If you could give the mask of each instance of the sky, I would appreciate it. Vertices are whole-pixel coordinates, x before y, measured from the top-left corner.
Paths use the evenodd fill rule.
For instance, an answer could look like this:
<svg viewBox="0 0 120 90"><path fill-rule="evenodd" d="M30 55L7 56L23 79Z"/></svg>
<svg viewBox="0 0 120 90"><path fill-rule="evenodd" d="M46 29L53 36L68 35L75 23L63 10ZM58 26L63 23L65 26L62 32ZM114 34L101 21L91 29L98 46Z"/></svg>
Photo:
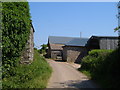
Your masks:
<svg viewBox="0 0 120 90"><path fill-rule="evenodd" d="M28 0L26 1L33 2L118 2L120 0Z"/></svg>
<svg viewBox="0 0 120 90"><path fill-rule="evenodd" d="M118 32L114 32L114 27L115 29L118 25L118 20L116 16L117 14L117 2L29 2L30 8L31 17L34 28L35 29L34 38L35 47L40 47L40 45L45 44L47 44L49 35L50 36L57 36L76 37L80 37L80 32L82 32L82 37L84 38L88 38L92 36L92 35L99 36L118 36Z"/></svg>

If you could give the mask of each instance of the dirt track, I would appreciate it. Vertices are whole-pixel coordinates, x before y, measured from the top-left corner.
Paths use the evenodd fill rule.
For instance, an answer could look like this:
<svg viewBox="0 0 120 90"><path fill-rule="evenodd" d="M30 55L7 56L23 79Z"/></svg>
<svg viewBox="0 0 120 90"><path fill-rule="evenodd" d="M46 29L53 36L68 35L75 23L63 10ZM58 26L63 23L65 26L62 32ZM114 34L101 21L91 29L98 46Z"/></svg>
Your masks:
<svg viewBox="0 0 120 90"><path fill-rule="evenodd" d="M87 76L86 76L80 72L76 70L73 66L74 65L69 64L65 62L51 60L47 60L50 65L53 69L53 72L48 84L47 88L98 88L97 85L87 78Z"/></svg>

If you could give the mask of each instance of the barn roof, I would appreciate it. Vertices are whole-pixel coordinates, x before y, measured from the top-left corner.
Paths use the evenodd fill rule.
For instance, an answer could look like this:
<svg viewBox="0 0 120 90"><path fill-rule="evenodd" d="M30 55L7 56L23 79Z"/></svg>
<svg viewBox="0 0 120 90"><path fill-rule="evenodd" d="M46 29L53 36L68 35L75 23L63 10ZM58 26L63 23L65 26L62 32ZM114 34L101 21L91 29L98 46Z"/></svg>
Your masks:
<svg viewBox="0 0 120 90"><path fill-rule="evenodd" d="M111 38L118 39L118 36L91 36L90 40L92 38Z"/></svg>
<svg viewBox="0 0 120 90"><path fill-rule="evenodd" d="M52 44L61 44L69 46L85 46L88 40L88 38L84 38L70 37L65 37L53 36L49 36L49 43Z"/></svg>

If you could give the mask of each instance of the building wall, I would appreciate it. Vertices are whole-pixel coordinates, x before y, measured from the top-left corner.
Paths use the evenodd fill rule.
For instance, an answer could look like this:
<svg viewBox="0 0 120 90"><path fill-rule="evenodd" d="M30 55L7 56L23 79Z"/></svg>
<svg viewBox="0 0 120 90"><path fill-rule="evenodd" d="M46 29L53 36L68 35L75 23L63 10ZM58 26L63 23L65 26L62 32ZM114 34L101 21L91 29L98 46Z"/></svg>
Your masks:
<svg viewBox="0 0 120 90"><path fill-rule="evenodd" d="M57 59L58 55L60 57L62 57L62 51L58 50L52 50L51 53L51 58L53 59Z"/></svg>
<svg viewBox="0 0 120 90"><path fill-rule="evenodd" d="M51 58L51 50L49 42L48 44L48 48L47 57L50 58Z"/></svg>
<svg viewBox="0 0 120 90"><path fill-rule="evenodd" d="M57 59L57 56L61 56L62 58L62 50L57 49L59 50L53 49L50 48L50 44L48 44L48 50L47 54L48 58Z"/></svg>
<svg viewBox="0 0 120 90"><path fill-rule="evenodd" d="M118 46L118 39L108 38L101 38L100 41L99 46L100 44L100 49L116 49Z"/></svg>
<svg viewBox="0 0 120 90"><path fill-rule="evenodd" d="M89 50L96 49L116 49L118 46L118 38L116 37L101 37L103 38L97 37L92 37L94 38L90 38L86 46Z"/></svg>
<svg viewBox="0 0 120 90"><path fill-rule="evenodd" d="M84 47L75 47L71 46L73 47L67 46L66 45L63 49L63 60L69 62L75 62L80 63L82 58L86 55L87 55L87 49Z"/></svg>
<svg viewBox="0 0 120 90"><path fill-rule="evenodd" d="M34 51L34 44L33 40L34 42L33 38L34 40L33 35L34 33L33 28L31 28L30 33L30 35L25 47L25 48L22 52L21 59L20 63L25 64L29 64L33 61Z"/></svg>
<svg viewBox="0 0 120 90"><path fill-rule="evenodd" d="M48 58L57 59L57 57L61 57L62 59L62 54L63 48L61 47L65 45L61 44L50 44L48 40L48 53L47 51Z"/></svg>

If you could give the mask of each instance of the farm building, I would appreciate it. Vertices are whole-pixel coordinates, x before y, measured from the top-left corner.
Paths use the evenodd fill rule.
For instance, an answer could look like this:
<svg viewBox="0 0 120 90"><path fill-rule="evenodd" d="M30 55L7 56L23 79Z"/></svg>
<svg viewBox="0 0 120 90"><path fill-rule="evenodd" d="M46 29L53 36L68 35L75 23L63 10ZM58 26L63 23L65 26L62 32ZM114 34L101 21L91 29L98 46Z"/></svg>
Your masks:
<svg viewBox="0 0 120 90"><path fill-rule="evenodd" d="M55 59L57 59L57 57L60 57L64 60L68 62L79 62L82 57L87 54L87 50L86 49L85 44L87 44L88 39L86 38L82 38L68 37L62 37L50 36L48 39L48 57Z"/></svg>
<svg viewBox="0 0 120 90"><path fill-rule="evenodd" d="M118 46L118 37L108 36L91 36L90 39L86 38L82 38L68 37L62 37L54 36L50 36L48 40L48 57L50 58L57 59L57 57L61 57L62 60L69 62L75 62L80 63L82 58L86 55L87 55L88 51L92 50L93 49L116 49Z"/></svg>
<svg viewBox="0 0 120 90"><path fill-rule="evenodd" d="M48 53L47 53L49 58L56 59L58 58L56 57L61 57L62 59L62 53L63 49L62 46L64 46L66 42L66 40L64 40L64 37L53 36L49 36L48 41Z"/></svg>
<svg viewBox="0 0 120 90"><path fill-rule="evenodd" d="M82 58L86 55L87 55L87 49L85 45L87 44L88 39L86 38L75 38L72 40L64 46L63 47L63 60L67 61L68 62L73 62L80 63Z"/></svg>
<svg viewBox="0 0 120 90"><path fill-rule="evenodd" d="M87 50L98 49L116 49L118 46L118 37L108 36L91 36L91 37L88 41L86 47L89 49Z"/></svg>
<svg viewBox="0 0 120 90"><path fill-rule="evenodd" d="M65 45L62 44L48 44L48 57L53 59L57 59L58 57L62 58L62 54L63 48L61 47Z"/></svg>

